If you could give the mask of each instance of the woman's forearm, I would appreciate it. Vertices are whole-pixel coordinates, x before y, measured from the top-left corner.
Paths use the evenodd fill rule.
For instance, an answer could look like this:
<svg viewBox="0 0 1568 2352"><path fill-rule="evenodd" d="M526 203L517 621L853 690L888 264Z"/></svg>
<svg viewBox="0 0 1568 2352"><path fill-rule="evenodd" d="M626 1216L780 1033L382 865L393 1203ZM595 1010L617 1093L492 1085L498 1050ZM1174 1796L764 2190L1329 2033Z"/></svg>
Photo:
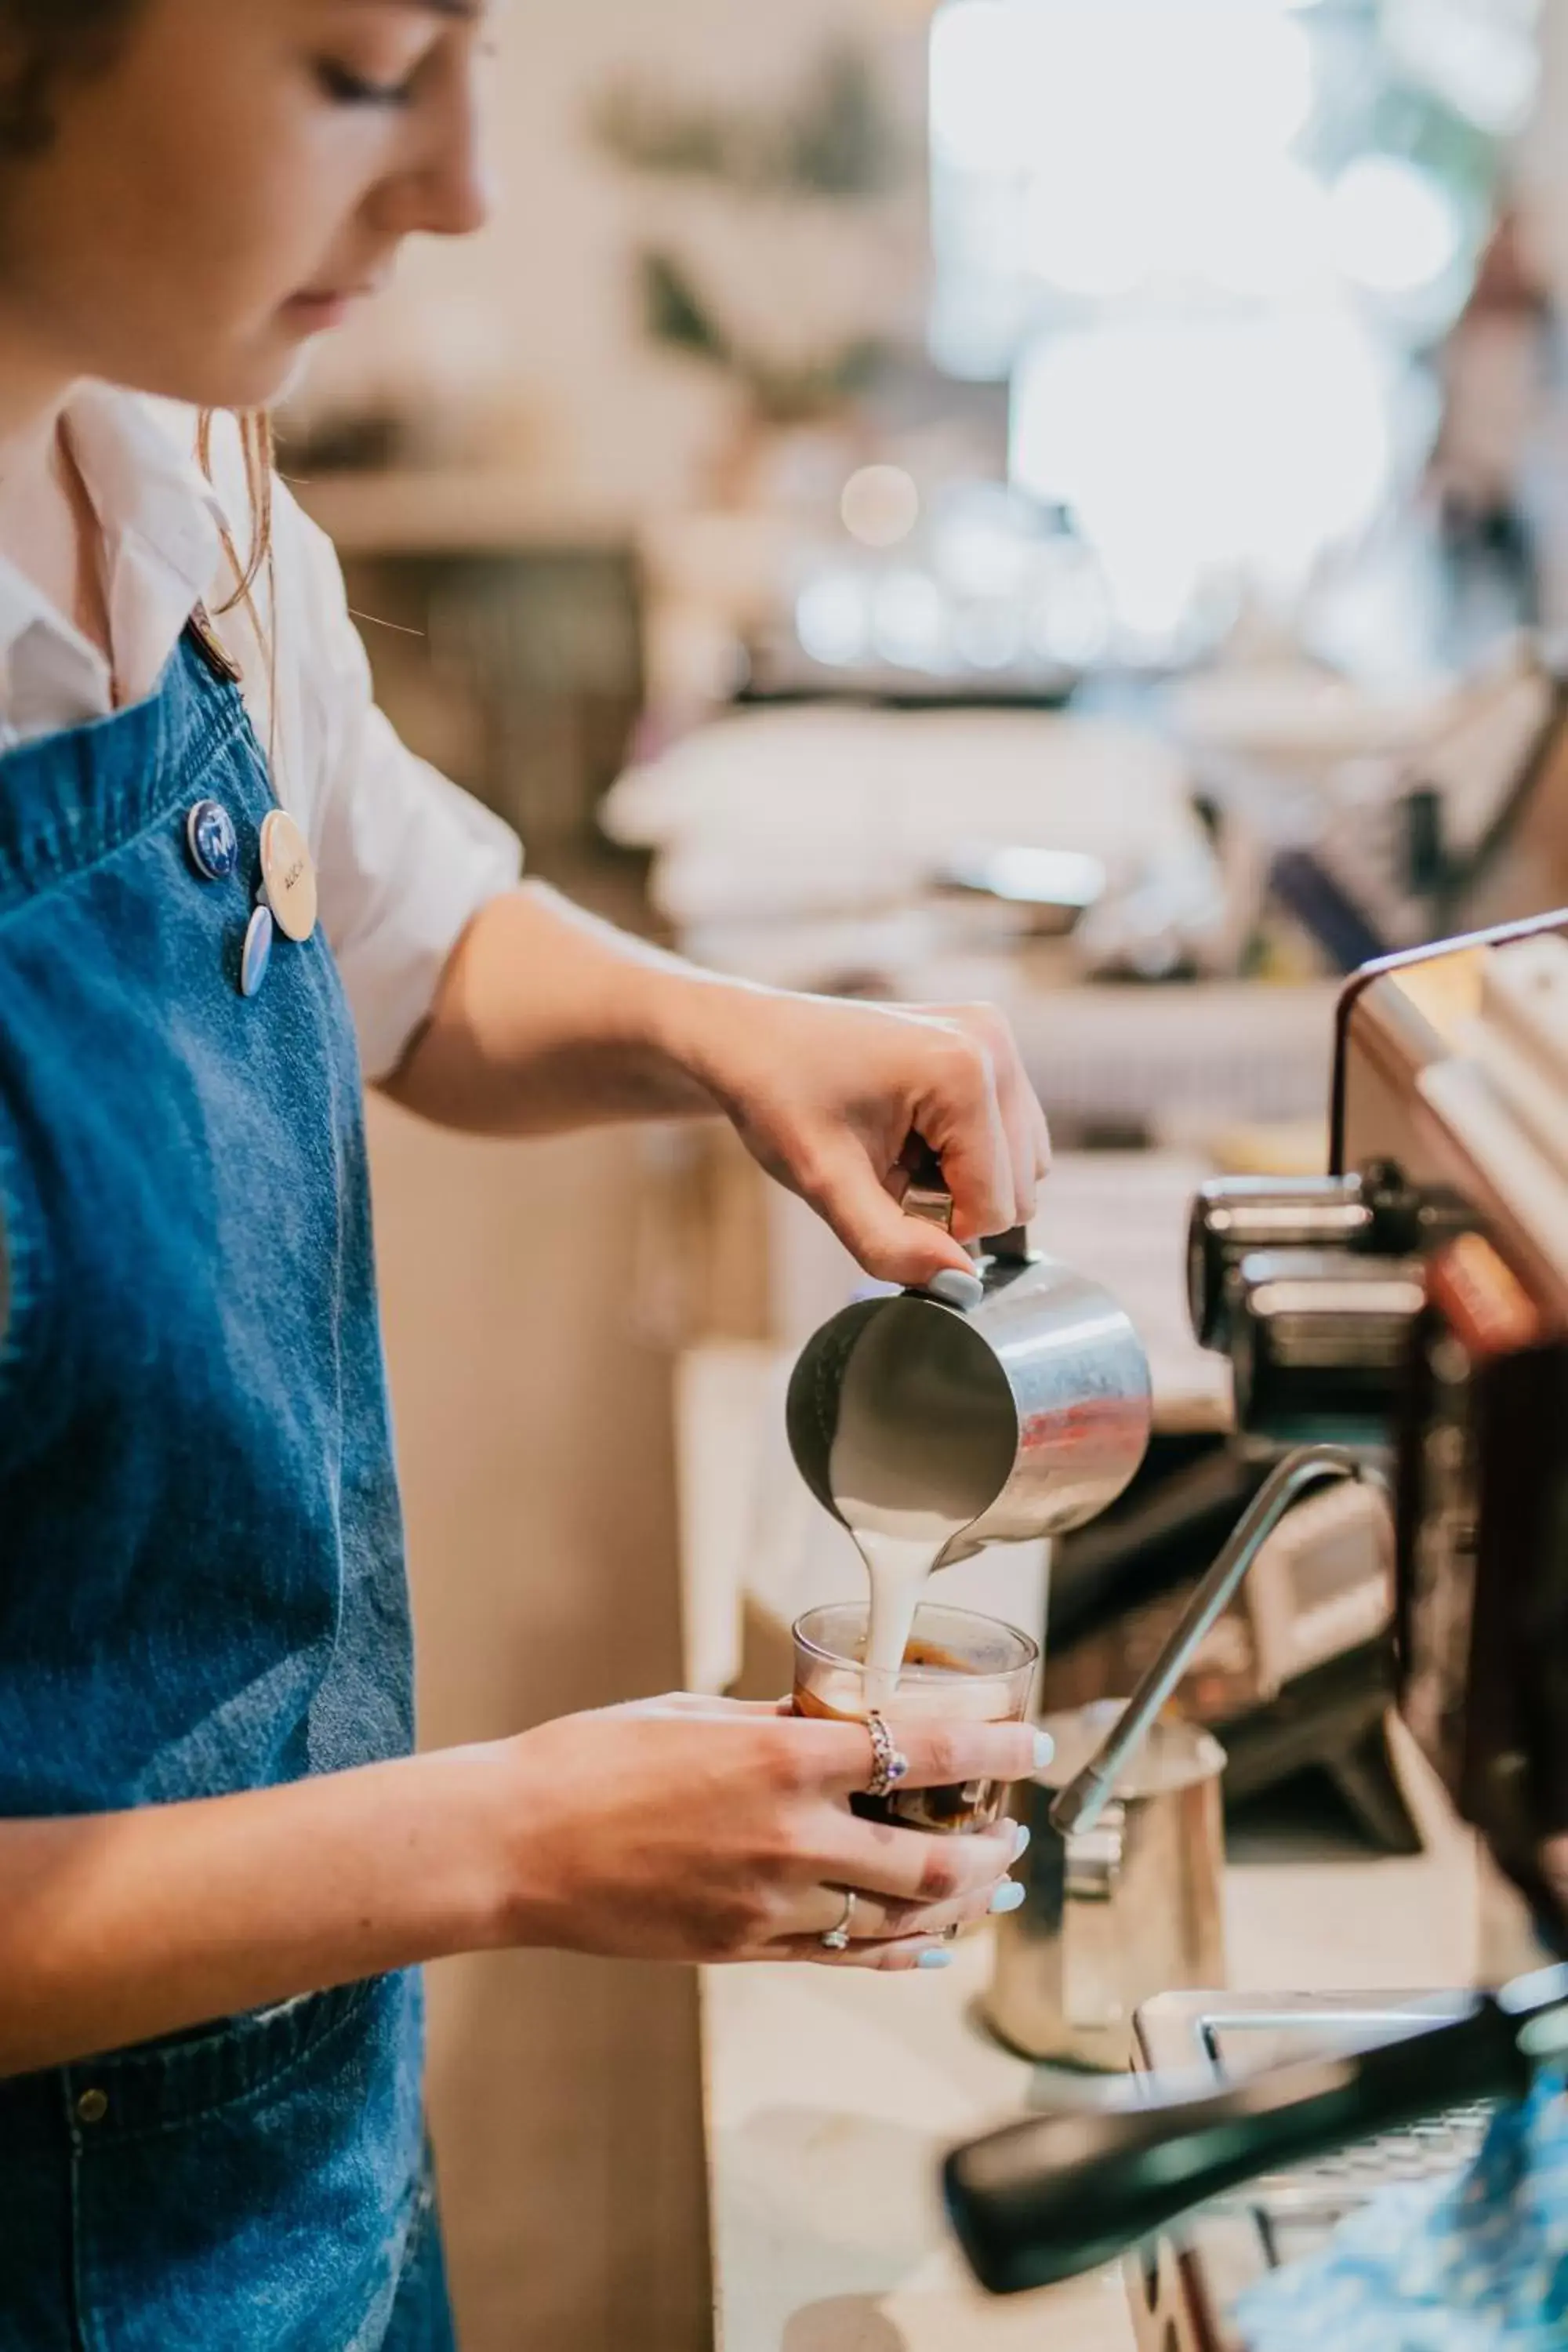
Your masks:
<svg viewBox="0 0 1568 2352"><path fill-rule="evenodd" d="M711 977L571 906L544 885L528 884L489 903L467 928L448 963L430 1017L386 1090L396 1101L442 1124L483 1134L542 1134L617 1118L672 1117L714 1110L713 1098L693 1076L680 1048L682 1031L711 992L741 992L741 984Z"/></svg>
<svg viewBox="0 0 1568 2352"><path fill-rule="evenodd" d="M25 2073L494 1940L504 1907L498 1885L495 1768L487 1750L472 1748L402 1760L251 1793L80 1819L0 1822L0 2075Z"/></svg>
<svg viewBox="0 0 1568 2352"><path fill-rule="evenodd" d="M960 1243L1027 1223L1050 1158L1047 1128L1005 1017L984 1005L868 1005L792 993L707 972L616 931L533 884L493 900L473 919L449 958L431 1015L386 1091L435 1122L480 1134L539 1134L612 1119L721 1111L765 1171L808 1201L865 1268L885 1281L921 1286L942 1270L972 1271ZM908 1144L914 1134L940 1161L953 1204L952 1233L903 1213Z"/></svg>

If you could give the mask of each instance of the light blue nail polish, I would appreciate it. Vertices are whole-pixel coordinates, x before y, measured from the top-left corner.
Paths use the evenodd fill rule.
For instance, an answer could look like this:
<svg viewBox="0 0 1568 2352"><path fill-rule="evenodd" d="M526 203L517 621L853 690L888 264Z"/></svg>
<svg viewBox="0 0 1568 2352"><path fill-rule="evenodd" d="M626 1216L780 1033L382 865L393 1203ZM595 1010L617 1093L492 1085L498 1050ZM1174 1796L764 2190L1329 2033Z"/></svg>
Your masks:
<svg viewBox="0 0 1568 2352"><path fill-rule="evenodd" d="M1016 1832L1014 1857L1015 1864L1021 1859L1032 1843L1032 1830L1027 1824L1016 1824Z"/></svg>
<svg viewBox="0 0 1568 2352"><path fill-rule="evenodd" d="M1054 1759L1056 1751L1054 1739L1048 1733L1038 1731L1035 1735L1034 1770L1039 1772L1047 1769Z"/></svg>
<svg viewBox="0 0 1568 2352"><path fill-rule="evenodd" d="M989 1908L993 1915L1010 1914L1022 1906L1026 1899L1026 1891L1022 1885L1008 1878L994 1891Z"/></svg>
<svg viewBox="0 0 1568 2352"><path fill-rule="evenodd" d="M942 1949L932 1948L921 1953L917 1965L921 1969L945 1969L952 1964L952 1953Z"/></svg>
<svg viewBox="0 0 1568 2352"><path fill-rule="evenodd" d="M926 1286L928 1294L944 1303L966 1312L971 1311L982 1303L984 1296L984 1286L978 1276L967 1274L957 1268L944 1268L931 1277Z"/></svg>

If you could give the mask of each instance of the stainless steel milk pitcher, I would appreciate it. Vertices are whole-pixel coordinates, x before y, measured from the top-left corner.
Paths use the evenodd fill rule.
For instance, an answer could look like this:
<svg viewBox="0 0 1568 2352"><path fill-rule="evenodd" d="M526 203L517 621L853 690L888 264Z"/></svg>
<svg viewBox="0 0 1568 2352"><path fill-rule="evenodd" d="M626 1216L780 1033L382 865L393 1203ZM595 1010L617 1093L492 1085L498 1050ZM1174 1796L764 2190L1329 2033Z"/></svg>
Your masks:
<svg viewBox="0 0 1568 2352"><path fill-rule="evenodd" d="M1062 1833L1050 1818L1054 1801L1078 1776L1123 1714L1122 1702L1109 1699L1045 1720L1058 1748L1052 1765L1015 1794L1018 1817L1032 1829L1024 1906L997 1923L992 1980L981 2007L1001 2038L1032 2059L1105 2069L1123 2068L1130 2058L1135 2011L1152 1995L1173 1989L1221 1986L1226 1981L1223 1906L1225 1852L1221 1782L1226 1759L1218 1742L1198 1726L1179 1722L1153 1723L1116 1782L1115 1793L1086 1830Z"/></svg>
<svg viewBox="0 0 1568 2352"><path fill-rule="evenodd" d="M1150 1375L1143 1349L1125 1312L1099 1285L1031 1248L1020 1231L984 1243L976 1254L973 1303L961 1306L922 1291L861 1298L837 1314L806 1344L794 1370L787 1399L787 1429L794 1457L807 1485L827 1510L843 1519L830 1474L846 1371L860 1342L877 1326L882 1373L874 1412L899 1441L912 1489L925 1463L942 1468L944 1493L963 1492L970 1517L934 1563L941 1568L973 1556L989 1543L1050 1537L1090 1521L1121 1494L1143 1459L1152 1424ZM940 1213L946 1196L928 1192L920 1206ZM907 1503L917 1509L923 1498L911 1490Z"/></svg>

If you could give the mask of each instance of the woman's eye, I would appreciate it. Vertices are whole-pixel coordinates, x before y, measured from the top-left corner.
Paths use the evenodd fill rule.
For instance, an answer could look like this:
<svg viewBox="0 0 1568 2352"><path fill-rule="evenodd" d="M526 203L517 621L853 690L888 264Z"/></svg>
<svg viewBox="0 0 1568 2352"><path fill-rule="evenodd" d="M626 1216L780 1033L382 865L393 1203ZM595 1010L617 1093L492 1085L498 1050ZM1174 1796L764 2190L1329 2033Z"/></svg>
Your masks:
<svg viewBox="0 0 1568 2352"><path fill-rule="evenodd" d="M322 60L316 69L323 90L333 102L343 105L396 107L408 103L414 93L415 77L386 84L360 76L335 61Z"/></svg>

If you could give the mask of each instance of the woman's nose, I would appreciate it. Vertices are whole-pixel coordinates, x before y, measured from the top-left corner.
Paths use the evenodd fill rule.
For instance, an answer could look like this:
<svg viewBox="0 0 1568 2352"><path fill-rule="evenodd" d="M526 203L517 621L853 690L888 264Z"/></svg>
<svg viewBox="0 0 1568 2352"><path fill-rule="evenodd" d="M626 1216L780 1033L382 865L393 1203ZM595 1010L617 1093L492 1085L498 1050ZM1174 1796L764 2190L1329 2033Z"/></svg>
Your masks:
<svg viewBox="0 0 1568 2352"><path fill-rule="evenodd" d="M424 233L449 236L470 236L485 226L493 208L494 184L477 138L423 176L423 215L413 225Z"/></svg>
<svg viewBox="0 0 1568 2352"><path fill-rule="evenodd" d="M455 73L445 87L432 93L418 150L394 181L387 182L377 207L378 225L400 236L414 234L456 236L470 235L485 226L493 207L494 188L485 152L478 93L470 76Z"/></svg>

